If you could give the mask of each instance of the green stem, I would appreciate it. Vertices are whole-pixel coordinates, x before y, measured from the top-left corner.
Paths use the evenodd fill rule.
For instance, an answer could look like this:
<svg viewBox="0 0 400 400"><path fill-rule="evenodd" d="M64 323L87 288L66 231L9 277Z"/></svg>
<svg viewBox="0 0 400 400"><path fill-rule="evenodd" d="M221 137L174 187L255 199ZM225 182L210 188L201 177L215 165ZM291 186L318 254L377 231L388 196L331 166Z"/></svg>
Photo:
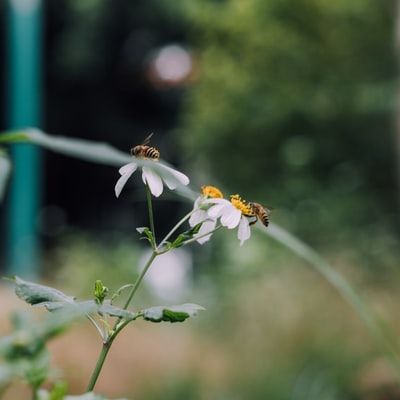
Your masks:
<svg viewBox="0 0 400 400"><path fill-rule="evenodd" d="M192 214L193 214L194 210L192 210L187 214L180 220L178 222L164 238L160 243L157 249L160 249L168 240L177 230L185 221L189 219Z"/></svg>
<svg viewBox="0 0 400 400"><path fill-rule="evenodd" d="M127 309L151 265L157 256L164 253L160 249L184 222L189 219L193 212L192 210L180 220L178 222L164 238L158 247L156 243L154 219L151 194L149 187L146 184L146 189L149 217L150 229L152 233L152 240L151 244L153 249L152 253L146 263L131 289L130 293L122 309ZM119 333L130 321L126 321L121 324L122 318L118 318L114 325L109 337L103 341L103 346L88 385L88 391L92 391L97 381L111 346L116 337Z"/></svg>
<svg viewBox="0 0 400 400"><path fill-rule="evenodd" d="M148 209L149 215L149 219L150 229L152 233L153 238L152 247L154 250L156 247L156 241L155 228L153 211L152 204L152 197L150 189L148 185L146 185L146 190Z"/></svg>
<svg viewBox="0 0 400 400"><path fill-rule="evenodd" d="M128 297L124 305L123 309L127 309L132 299L139 287L144 277L155 258L159 255L157 251L153 251L146 264L141 272L132 288ZM120 321L117 321L117 325L118 323Z"/></svg>
<svg viewBox="0 0 400 400"><path fill-rule="evenodd" d="M107 339L103 341L103 346L90 380L88 386L87 391L91 391L93 390L101 371L107 356L112 344L116 337L119 333L130 321L126 321L120 325L122 318L119 318L115 323L113 327L111 335ZM158 254L156 251L153 251L147 262L136 281L132 288L128 297L122 309L127 309L134 296L142 281L146 273L150 267L152 263Z"/></svg>
<svg viewBox="0 0 400 400"><path fill-rule="evenodd" d="M158 253L156 250L155 229L151 195L148 185L146 185L146 189L149 217L149 223L153 239L151 244L153 249L153 251L146 264L136 280L122 309L127 309L139 287L144 277ZM127 322L120 325L122 318L119 318L114 324L111 335L107 339L103 340L103 346L88 385L87 391L92 391L97 381L104 364L106 358L113 342L120 331L126 326Z"/></svg>
<svg viewBox="0 0 400 400"><path fill-rule="evenodd" d="M99 376L103 366L108 353L114 340L116 336L116 334L113 335L111 335L108 341L103 342L103 346L99 357L96 364L95 368L93 372L87 388L87 392L92 392Z"/></svg>

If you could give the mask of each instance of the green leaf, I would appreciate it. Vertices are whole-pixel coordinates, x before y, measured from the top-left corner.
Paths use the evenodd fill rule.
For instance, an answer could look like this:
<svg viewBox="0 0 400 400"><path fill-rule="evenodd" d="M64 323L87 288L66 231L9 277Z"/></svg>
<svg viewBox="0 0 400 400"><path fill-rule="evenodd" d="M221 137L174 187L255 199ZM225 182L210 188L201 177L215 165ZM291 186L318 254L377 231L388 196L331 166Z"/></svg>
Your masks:
<svg viewBox="0 0 400 400"><path fill-rule="evenodd" d="M30 304L36 307L44 307L51 311L63 311L64 318L68 320L76 318L84 317L88 314L92 314L97 313L102 316L106 314L112 317L122 318L129 321L137 318L137 314L115 306L112 306L109 301L100 303L96 300L91 300L76 302L74 296L69 296L54 288L26 281L18 277L10 278L15 281L16 287L15 291L18 297ZM102 285L100 281L96 281L96 290L101 292L103 297L108 289Z"/></svg>
<svg viewBox="0 0 400 400"><path fill-rule="evenodd" d="M185 241L192 238L199 230L201 226L201 222L194 227L178 235L176 239L171 243L170 247L172 248L176 248L180 247L185 244Z"/></svg>
<svg viewBox="0 0 400 400"><path fill-rule="evenodd" d="M129 151L123 152L106 143L102 143L67 137L49 135L38 129L34 128L26 128L28 129L11 132L5 132L0 135L0 143L7 143L30 142L59 153L87 161L106 165L117 166L117 167L133 161ZM176 191L183 196L193 200L198 195L186 186L181 184L173 175L167 173L163 166L169 166L165 161L151 164L153 170L176 186ZM148 165L149 161L138 158L134 161L140 167Z"/></svg>
<svg viewBox="0 0 400 400"><path fill-rule="evenodd" d="M122 318L128 321L135 320L138 316L138 314L118 307L113 306L110 304L102 304L102 305L98 307L98 313L103 316L105 314L106 314L112 317Z"/></svg>
<svg viewBox="0 0 400 400"><path fill-rule="evenodd" d="M53 151L66 155L76 157L88 161L115 166L119 166L132 160L128 152L122 152L114 148L108 144L66 137L48 135L40 130L35 128L26 128L28 129L11 132L6 132L0 135L0 143L31 142Z"/></svg>
<svg viewBox="0 0 400 400"><path fill-rule="evenodd" d="M66 395L68 388L66 382L57 382L53 387L51 393L48 395L50 395L49 400L63 400L65 395Z"/></svg>
<svg viewBox="0 0 400 400"><path fill-rule="evenodd" d="M11 379L22 379L26 381L33 387L37 388L45 381L49 372L50 361L50 357L45 346L45 341L49 336L47 330L42 322L38 322L34 320L32 314L20 313L14 315L13 322L15 330L11 335L0 338L0 353L6 365L6 369L3 369L3 375L0 380L4 381L6 378Z"/></svg>
<svg viewBox="0 0 400 400"><path fill-rule="evenodd" d="M188 318L196 316L199 310L205 310L202 306L195 304L189 303L185 303L187 304L168 306L158 306L149 308L142 310L139 314L146 320L153 322L160 322L164 321L173 323L176 322L182 322Z"/></svg>
<svg viewBox="0 0 400 400"><path fill-rule="evenodd" d="M15 282L15 292L18 297L23 300L32 305L37 306L46 306L47 308L53 303L60 304L64 303L73 304L76 297L69 296L58 290L54 288L48 286L42 285L27 281L26 281L16 276L13 278L9 278Z"/></svg>
<svg viewBox="0 0 400 400"><path fill-rule="evenodd" d="M149 241L153 246L154 242L154 236L151 230L147 227L138 227L140 228L136 228L137 232L141 234L143 236L139 239L144 239Z"/></svg>
<svg viewBox="0 0 400 400"><path fill-rule="evenodd" d="M7 131L0 134L0 143L9 144L9 143L22 142L26 142L29 140L25 130L19 130L15 131Z"/></svg>

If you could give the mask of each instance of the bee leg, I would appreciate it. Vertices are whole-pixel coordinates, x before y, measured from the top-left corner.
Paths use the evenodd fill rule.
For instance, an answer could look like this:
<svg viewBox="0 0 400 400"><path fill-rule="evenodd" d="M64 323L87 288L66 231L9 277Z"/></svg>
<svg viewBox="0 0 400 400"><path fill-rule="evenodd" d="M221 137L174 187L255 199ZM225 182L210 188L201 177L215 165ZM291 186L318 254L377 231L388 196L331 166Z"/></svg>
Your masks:
<svg viewBox="0 0 400 400"><path fill-rule="evenodd" d="M257 221L258 217L257 219L257 216L253 215L254 216L249 216L255 218L251 221L249 223L250 226L254 225Z"/></svg>

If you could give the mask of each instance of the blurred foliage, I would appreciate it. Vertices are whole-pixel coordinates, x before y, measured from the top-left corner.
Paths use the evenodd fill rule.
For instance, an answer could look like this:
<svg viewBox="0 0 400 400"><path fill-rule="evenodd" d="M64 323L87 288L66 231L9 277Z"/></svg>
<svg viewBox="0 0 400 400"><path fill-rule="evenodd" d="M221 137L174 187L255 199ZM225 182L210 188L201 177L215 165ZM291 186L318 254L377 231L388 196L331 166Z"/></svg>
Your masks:
<svg viewBox="0 0 400 400"><path fill-rule="evenodd" d="M333 288L313 270L262 235L255 235L242 252L237 252L237 238L230 232L218 232L225 245L222 249L231 255L223 261L218 261L218 270L207 269L199 271L195 286L186 301L195 301L205 305L206 311L187 324L156 326L139 321L115 342L113 361L104 384L110 387L110 395L153 400L162 399L240 399L249 397L253 399L295 400L310 399L391 399L386 386L399 390L389 366L384 364L378 347L368 333L363 322ZM130 238L120 238L119 244L107 249L95 240L76 235L53 250L59 269L55 277L58 284L75 292L93 290L84 286L96 276L107 276L107 284L111 289L120 286L122 276L132 275L139 253L131 247ZM400 329L397 319L398 287L383 287L365 279L353 262L342 255L336 259L336 264L347 278L352 280L368 297L371 306L379 312L396 332ZM99 345L87 323L70 339L81 358L74 360L83 371L90 370ZM51 350L59 365L65 366L62 359L69 359L70 348L63 343ZM86 383L87 374L81 373L78 381L75 368L69 368L67 363L64 378L76 377L72 381L79 387ZM148 295L142 287L138 297L139 304ZM203 252L202 268L209 265ZM392 274L392 281L398 281L398 272ZM128 371L132 379L127 379L122 371Z"/></svg>
<svg viewBox="0 0 400 400"><path fill-rule="evenodd" d="M168 161L178 164L184 161L195 185L221 183L227 194L239 192L246 200L253 200L275 208L273 220L318 245L345 243L354 236L380 236L373 232L386 232L399 222L395 198L395 159L392 130L396 69L393 46L394 4L390 1L361 0L328 2L323 0L269 0L141 1L58 0L45 2L46 66L46 130L56 134L106 141L126 151L154 130L155 144ZM57 205L66 210L67 223L84 228L107 229L121 226L125 220L120 214L127 212L128 206L120 201L119 211L104 206L113 204L113 193L107 189L116 180L116 172L108 168L84 164L75 160L66 160L50 153L46 155L46 203ZM170 43L178 43L190 49L195 63L194 75L198 80L185 87L156 87L149 78L149 63L155 51ZM78 170L85 187L78 180L62 180L59 175L70 174ZM390 250L392 243L380 240L378 253ZM68 194L84 189L87 194L84 198ZM95 211L96 218L87 213L87 207Z"/></svg>
<svg viewBox="0 0 400 400"><path fill-rule="evenodd" d="M201 183L220 183L231 193L239 192L245 199L257 201L276 208L273 219L319 244L333 243L342 231L368 229L372 220L385 226L393 223L395 211L395 155L393 150L392 115L396 76L393 42L393 3L370 0L341 1L303 0L293 2L288 0L210 1L187 1L186 7L191 29L189 40L198 59L199 79L187 94L180 128L176 133L184 149L183 153L192 171L201 171L196 178Z"/></svg>

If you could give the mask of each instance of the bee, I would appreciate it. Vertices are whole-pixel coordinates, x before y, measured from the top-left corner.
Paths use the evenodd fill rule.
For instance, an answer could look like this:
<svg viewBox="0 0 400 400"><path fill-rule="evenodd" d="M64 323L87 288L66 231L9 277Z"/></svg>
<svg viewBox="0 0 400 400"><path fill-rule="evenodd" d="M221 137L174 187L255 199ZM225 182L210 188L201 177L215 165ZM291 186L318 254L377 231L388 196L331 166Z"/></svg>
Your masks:
<svg viewBox="0 0 400 400"><path fill-rule="evenodd" d="M248 205L251 209L253 214L249 214L246 216L251 217L255 217L255 219L250 222L250 226L256 223L258 218L266 227L269 225L269 216L272 210L258 203L254 202L249 202Z"/></svg>
<svg viewBox="0 0 400 400"><path fill-rule="evenodd" d="M147 145L150 141L150 139L153 135L153 133L151 133L143 142L143 143L132 148L131 149L131 155L135 157L142 158L147 158L155 160L158 160L160 156L160 152L155 148Z"/></svg>

